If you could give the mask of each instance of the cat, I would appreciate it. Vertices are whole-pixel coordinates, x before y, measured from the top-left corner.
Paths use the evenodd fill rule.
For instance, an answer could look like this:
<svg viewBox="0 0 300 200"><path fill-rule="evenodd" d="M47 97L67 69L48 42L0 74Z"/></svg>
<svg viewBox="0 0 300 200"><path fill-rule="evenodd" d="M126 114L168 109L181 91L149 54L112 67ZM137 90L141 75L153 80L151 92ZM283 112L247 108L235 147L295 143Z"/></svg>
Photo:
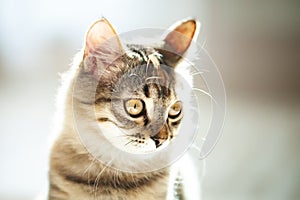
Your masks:
<svg viewBox="0 0 300 200"><path fill-rule="evenodd" d="M183 168L176 163L169 168L169 161L168 148L176 138L184 113L184 103L178 97L176 93L176 77L175 70L182 57L187 51L193 39L197 38L198 22L192 18L178 22L163 40L152 46L146 46L138 44L128 44L123 46L115 30L106 18L102 18L94 23L87 31L84 48L77 55L71 68L64 76L64 82L59 96L63 106L58 109L59 125L56 131L58 134L52 146L50 160L48 200L133 199L157 200L162 199L199 199L195 193L187 192L181 180L193 165L185 159Z"/></svg>

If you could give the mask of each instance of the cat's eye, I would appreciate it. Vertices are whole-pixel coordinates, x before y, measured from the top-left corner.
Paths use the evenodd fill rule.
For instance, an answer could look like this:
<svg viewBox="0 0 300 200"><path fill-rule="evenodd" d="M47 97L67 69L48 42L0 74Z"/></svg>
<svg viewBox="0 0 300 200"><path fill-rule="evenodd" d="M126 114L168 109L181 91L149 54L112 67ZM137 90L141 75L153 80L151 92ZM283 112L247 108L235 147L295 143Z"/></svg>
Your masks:
<svg viewBox="0 0 300 200"><path fill-rule="evenodd" d="M169 110L168 114L170 118L177 118L181 113L182 107L182 103L179 101L175 102L169 109Z"/></svg>
<svg viewBox="0 0 300 200"><path fill-rule="evenodd" d="M143 115L144 107L144 102L142 100L138 99L129 99L124 102L124 106L127 113L132 117L137 117L141 116L142 113Z"/></svg>

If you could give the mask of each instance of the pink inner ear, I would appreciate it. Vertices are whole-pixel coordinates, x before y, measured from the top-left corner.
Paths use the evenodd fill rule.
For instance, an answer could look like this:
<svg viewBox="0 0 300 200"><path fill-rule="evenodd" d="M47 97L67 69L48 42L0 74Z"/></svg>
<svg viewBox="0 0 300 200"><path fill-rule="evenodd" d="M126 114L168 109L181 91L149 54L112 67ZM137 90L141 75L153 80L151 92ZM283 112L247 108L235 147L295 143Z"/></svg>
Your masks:
<svg viewBox="0 0 300 200"><path fill-rule="evenodd" d="M110 42L112 42L116 44L113 44L113 46L121 49L121 45L119 40L115 31L111 25L106 19L103 18L93 24L87 33L86 39L85 56L91 51L95 50L96 49L102 44L104 43L109 39L113 37L115 37L116 38Z"/></svg>
<svg viewBox="0 0 300 200"><path fill-rule="evenodd" d="M190 21L185 22L175 28L173 31L169 33L165 39L165 42L178 54L182 54L186 51L190 44L192 40L196 30L196 23L194 20L190 20Z"/></svg>

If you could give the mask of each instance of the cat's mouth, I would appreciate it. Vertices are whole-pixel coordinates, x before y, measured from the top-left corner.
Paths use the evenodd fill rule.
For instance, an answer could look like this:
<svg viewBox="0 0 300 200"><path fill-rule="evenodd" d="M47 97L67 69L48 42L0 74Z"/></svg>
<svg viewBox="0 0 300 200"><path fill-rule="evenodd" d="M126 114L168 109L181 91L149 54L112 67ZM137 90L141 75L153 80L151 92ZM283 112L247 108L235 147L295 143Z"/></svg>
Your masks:
<svg viewBox="0 0 300 200"><path fill-rule="evenodd" d="M149 137L155 142L156 148L159 148L167 139L168 141L169 135L169 134L168 130L166 126L163 126L161 130L155 135Z"/></svg>
<svg viewBox="0 0 300 200"><path fill-rule="evenodd" d="M147 140L146 138L150 139L154 142L155 146L156 150L157 149L163 145L166 140L168 140L169 137L166 135L161 134L161 132L157 133L159 134L154 135L149 137L150 136L146 137L145 135L139 133L134 135L134 139L131 139L131 141L132 141L136 144L142 144L142 145L147 143L146 140Z"/></svg>
<svg viewBox="0 0 300 200"><path fill-rule="evenodd" d="M154 136L150 136L150 137L155 143L156 148L158 148L168 139L160 138L159 138L158 134Z"/></svg>

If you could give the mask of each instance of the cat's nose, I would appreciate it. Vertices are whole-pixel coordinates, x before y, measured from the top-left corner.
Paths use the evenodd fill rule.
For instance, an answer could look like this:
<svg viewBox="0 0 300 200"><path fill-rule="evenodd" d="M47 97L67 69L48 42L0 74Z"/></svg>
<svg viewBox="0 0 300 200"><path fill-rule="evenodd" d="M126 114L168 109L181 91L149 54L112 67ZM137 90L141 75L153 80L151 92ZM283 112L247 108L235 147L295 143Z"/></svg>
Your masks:
<svg viewBox="0 0 300 200"><path fill-rule="evenodd" d="M164 125L160 131L156 134L155 135L151 135L150 138L155 142L156 148L157 148L163 144L163 142L164 142L168 139L170 134L169 135L169 131L166 125Z"/></svg>

